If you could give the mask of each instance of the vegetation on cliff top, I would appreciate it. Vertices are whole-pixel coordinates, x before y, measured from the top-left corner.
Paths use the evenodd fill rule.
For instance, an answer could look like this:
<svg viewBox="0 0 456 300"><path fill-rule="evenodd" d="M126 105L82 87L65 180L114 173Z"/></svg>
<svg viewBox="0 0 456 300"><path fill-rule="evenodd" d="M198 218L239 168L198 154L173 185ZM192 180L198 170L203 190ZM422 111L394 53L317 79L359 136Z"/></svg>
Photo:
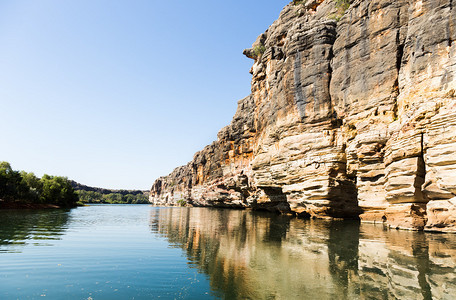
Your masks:
<svg viewBox="0 0 456 300"><path fill-rule="evenodd" d="M78 197L70 182L66 177L45 175L41 178L36 177L34 173L28 173L24 171L17 171L13 170L8 162L0 162L0 207L6 204L15 204L19 205L28 204L33 204L37 205L44 204L50 204L62 207L75 207L78 200Z"/></svg>
<svg viewBox="0 0 456 300"><path fill-rule="evenodd" d="M345 9L345 10L349 8L350 4L350 0L331 0L335 3L336 7ZM301 0L293 0L293 4L296 5L304 4L307 1Z"/></svg>
<svg viewBox="0 0 456 300"><path fill-rule="evenodd" d="M335 21L339 21L342 16L344 15L345 11L349 8L351 4L351 0L332 0L335 4L337 11L337 12L328 16L330 19L334 19ZM306 4L304 3L307 1L301 1L293 0L293 4L296 5Z"/></svg>

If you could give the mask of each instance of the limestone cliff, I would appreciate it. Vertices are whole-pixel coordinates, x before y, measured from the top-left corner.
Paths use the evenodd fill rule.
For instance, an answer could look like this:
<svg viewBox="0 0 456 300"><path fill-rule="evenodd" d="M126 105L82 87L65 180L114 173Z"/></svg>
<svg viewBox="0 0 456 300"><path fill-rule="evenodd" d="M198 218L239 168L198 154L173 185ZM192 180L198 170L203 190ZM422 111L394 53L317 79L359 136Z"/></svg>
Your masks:
<svg viewBox="0 0 456 300"><path fill-rule="evenodd" d="M365 221L384 222L392 227L422 230L456 231L456 80L455 37L456 11L451 0L357 0L353 1L309 0L291 3L284 8L279 17L243 54L255 60L252 69L252 94L240 101L232 123L219 132L217 141L197 153L191 162L156 180L151 189L151 202L160 205L175 205L182 200L191 205L201 206L248 207L322 218L360 218Z"/></svg>

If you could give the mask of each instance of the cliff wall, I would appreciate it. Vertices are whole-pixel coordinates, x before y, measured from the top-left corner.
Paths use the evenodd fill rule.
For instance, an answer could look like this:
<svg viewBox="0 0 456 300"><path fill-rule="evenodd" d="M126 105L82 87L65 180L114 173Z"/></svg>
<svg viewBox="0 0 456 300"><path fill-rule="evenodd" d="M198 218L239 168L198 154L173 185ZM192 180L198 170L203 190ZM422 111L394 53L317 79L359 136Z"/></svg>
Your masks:
<svg viewBox="0 0 456 300"><path fill-rule="evenodd" d="M309 0L287 5L267 31L258 37L250 49L244 50L244 54L254 60L252 70L252 94L238 102L238 109L231 123L219 132L217 141L197 153L191 162L156 180L151 189L151 201L158 205L175 205L185 202L194 206L248 207L322 218L360 218L365 221L384 222L391 227L422 230L456 231L456 131L455 56L456 14L452 0L356 0L350 2L325 0Z"/></svg>

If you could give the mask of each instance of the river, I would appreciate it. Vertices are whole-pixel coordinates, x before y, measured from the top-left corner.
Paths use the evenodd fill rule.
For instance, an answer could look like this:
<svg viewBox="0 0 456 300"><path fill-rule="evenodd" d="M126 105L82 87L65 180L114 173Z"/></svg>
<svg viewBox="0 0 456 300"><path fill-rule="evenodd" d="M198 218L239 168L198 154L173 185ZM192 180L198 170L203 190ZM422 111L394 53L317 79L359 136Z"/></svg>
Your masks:
<svg viewBox="0 0 456 300"><path fill-rule="evenodd" d="M68 210L0 210L0 299L412 299L456 299L456 235L391 230L378 226L351 221L302 220L266 213L237 210L202 208L161 208L144 205L95 205Z"/></svg>

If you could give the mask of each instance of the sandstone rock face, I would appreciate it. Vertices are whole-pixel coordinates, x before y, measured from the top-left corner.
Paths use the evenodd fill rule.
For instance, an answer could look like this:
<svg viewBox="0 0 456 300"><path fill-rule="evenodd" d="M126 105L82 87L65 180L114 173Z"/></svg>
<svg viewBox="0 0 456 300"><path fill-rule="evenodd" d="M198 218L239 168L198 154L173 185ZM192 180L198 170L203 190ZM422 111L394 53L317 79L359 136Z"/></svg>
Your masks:
<svg viewBox="0 0 456 300"><path fill-rule="evenodd" d="M219 132L217 141L196 154L191 162L156 181L151 188L151 202L161 205L189 204L197 206L249 207L322 218L360 218L365 221L385 222L391 227L417 230L456 231L456 83L455 34L456 11L451 0L394 1L390 0L354 0L346 10L330 0L288 4L267 31L258 37L251 49L244 50L244 54L253 59L251 95L240 101L232 123Z"/></svg>
<svg viewBox="0 0 456 300"><path fill-rule="evenodd" d="M180 205L187 203L196 206L239 207L247 207L254 190L252 182L252 173L250 163L253 156L253 147L255 135L254 120L254 105L253 98L249 96L239 102L237 111L231 124L221 130L218 134L218 140L194 155L193 160L186 165L177 168L169 175L156 180L151 189L151 199L154 204L163 205Z"/></svg>

